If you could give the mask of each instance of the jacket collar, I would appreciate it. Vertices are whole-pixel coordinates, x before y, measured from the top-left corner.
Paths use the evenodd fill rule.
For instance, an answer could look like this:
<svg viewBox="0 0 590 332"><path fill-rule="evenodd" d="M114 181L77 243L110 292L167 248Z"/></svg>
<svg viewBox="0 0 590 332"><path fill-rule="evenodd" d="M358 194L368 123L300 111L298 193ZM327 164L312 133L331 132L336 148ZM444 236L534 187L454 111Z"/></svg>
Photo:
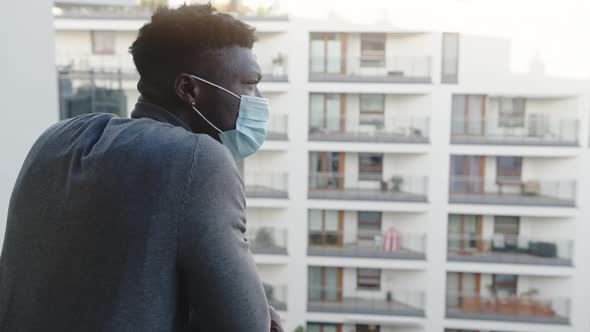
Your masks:
<svg viewBox="0 0 590 332"><path fill-rule="evenodd" d="M150 118L157 121L170 124L176 126L182 127L188 131L192 132L189 126L178 117L173 114L165 109L150 102L145 99L147 98L140 96L135 106L135 109L131 113L131 118Z"/></svg>

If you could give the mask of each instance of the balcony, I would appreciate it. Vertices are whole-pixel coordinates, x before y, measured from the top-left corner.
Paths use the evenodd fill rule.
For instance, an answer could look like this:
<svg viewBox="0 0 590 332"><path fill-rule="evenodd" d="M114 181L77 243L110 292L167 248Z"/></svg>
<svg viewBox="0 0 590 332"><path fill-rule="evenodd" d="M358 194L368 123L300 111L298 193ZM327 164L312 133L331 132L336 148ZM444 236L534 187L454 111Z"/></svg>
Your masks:
<svg viewBox="0 0 590 332"><path fill-rule="evenodd" d="M255 198L288 199L288 178L287 174L279 173L246 173L244 177L245 193L247 198Z"/></svg>
<svg viewBox="0 0 590 332"><path fill-rule="evenodd" d="M431 56L392 56L384 59L381 66L374 66L375 61L371 61L372 65L366 66L367 59L359 57L310 57L310 67L309 80L313 82L355 82L378 83L407 83L420 84L431 83Z"/></svg>
<svg viewBox="0 0 590 332"><path fill-rule="evenodd" d="M262 82L288 82L287 59L284 55L280 54L272 58L258 59L259 63L262 73Z"/></svg>
<svg viewBox="0 0 590 332"><path fill-rule="evenodd" d="M274 141L288 141L288 114L276 114L271 113L269 121L266 139Z"/></svg>
<svg viewBox="0 0 590 332"><path fill-rule="evenodd" d="M287 244L288 234L286 229L271 227L247 227L246 235L250 242L250 248L253 254L287 255Z"/></svg>
<svg viewBox="0 0 590 332"><path fill-rule="evenodd" d="M556 266L571 266L573 254L573 241L569 240L556 241L554 240L549 241L523 237L507 237L502 234L497 234L492 237L487 238L465 235L448 235L448 260L458 262L500 263L501 264L522 264Z"/></svg>
<svg viewBox="0 0 590 332"><path fill-rule="evenodd" d="M562 324L569 324L570 302L568 298L556 298L546 299L535 296L508 296L504 297L454 294L447 295L447 305L446 314L447 318L458 319L468 319L502 321L529 323Z"/></svg>
<svg viewBox="0 0 590 332"><path fill-rule="evenodd" d="M343 257L366 258L395 259L420 260L424 260L425 256L426 238L424 234L400 234L395 238L386 236L387 234L375 236L373 241L347 240L343 232L325 232L309 231L309 238L308 255L313 256L326 256ZM339 244L339 239L344 239L341 244Z"/></svg>
<svg viewBox="0 0 590 332"><path fill-rule="evenodd" d="M364 183L358 182L352 183L344 175L336 173L312 173L309 178L309 184L308 199L315 199L355 200L366 201L388 201L411 202L418 202L422 203L427 202L427 177L417 176L393 176L390 180L370 181L375 183L371 183L365 186Z"/></svg>
<svg viewBox="0 0 590 332"><path fill-rule="evenodd" d="M404 290L383 289L374 291L365 291L353 289L348 289L310 288L308 295L307 312L316 312L350 314L387 315L424 317L424 309L425 299L423 292L415 292Z"/></svg>
<svg viewBox="0 0 590 332"><path fill-rule="evenodd" d="M268 304L278 311L287 311L287 287L283 285L272 285L267 283L263 283L263 287L267 298Z"/></svg>
<svg viewBox="0 0 590 332"><path fill-rule="evenodd" d="M449 202L459 204L486 204L509 205L534 206L571 207L576 207L576 181L572 180L552 181L544 181L532 179L524 180L513 180L507 181L491 178L484 178L476 176L451 176L450 181L450 191ZM513 189L508 191L505 189Z"/></svg>
<svg viewBox="0 0 590 332"><path fill-rule="evenodd" d="M530 121L521 127L502 127L498 126L498 119L489 119L482 121L452 121L452 128L451 143L456 144L508 145L533 146L578 146L578 135L579 121L575 119L555 118L544 116L535 121Z"/></svg>
<svg viewBox="0 0 590 332"><path fill-rule="evenodd" d="M336 128L332 128L328 125L311 125L309 131L309 141L343 142L407 143L425 144L429 143L429 118L425 117L421 118L417 118L390 117L385 119L383 123L377 124L357 124L353 125L349 124L346 118L342 116L340 117L322 118L326 124L335 124ZM347 128L339 128L341 126Z"/></svg>

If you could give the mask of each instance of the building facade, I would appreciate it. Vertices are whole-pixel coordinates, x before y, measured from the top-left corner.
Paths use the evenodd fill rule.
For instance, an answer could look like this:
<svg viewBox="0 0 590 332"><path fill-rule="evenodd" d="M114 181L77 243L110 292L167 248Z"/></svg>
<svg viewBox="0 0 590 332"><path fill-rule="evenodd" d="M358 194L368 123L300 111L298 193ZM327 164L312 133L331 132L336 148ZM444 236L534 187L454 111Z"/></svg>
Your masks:
<svg viewBox="0 0 590 332"><path fill-rule="evenodd" d="M272 112L268 140L259 152L239 164L247 193L249 239L270 303L280 311L289 332L302 325L309 332L494 332L569 332L590 330L588 315L590 264L584 259L587 249L590 177L583 171L590 169L589 132L590 91L587 82L550 78L532 64L530 73L514 74L509 69L510 40L447 32L405 29L388 24L360 25L340 20L315 21L269 10L261 14L242 13L241 18L256 27L259 40L254 47L265 77L258 87L270 101ZM91 95L94 99L79 108L127 115L138 97L136 86L137 76L128 49L150 12L138 7L95 7L84 9L58 4L55 9L56 57L59 70L61 116L77 115L76 101Z"/></svg>

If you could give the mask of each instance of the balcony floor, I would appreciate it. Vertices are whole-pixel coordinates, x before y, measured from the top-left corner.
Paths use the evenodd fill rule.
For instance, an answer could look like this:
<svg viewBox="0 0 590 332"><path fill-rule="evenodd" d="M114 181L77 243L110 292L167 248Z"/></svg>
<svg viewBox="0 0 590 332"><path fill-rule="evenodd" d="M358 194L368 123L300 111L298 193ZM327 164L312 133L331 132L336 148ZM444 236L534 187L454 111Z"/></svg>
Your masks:
<svg viewBox="0 0 590 332"><path fill-rule="evenodd" d="M530 146L543 146L566 147L571 147L578 146L578 141L570 141L554 139L546 139L539 137L500 137L478 136L468 136L454 135L451 139L451 144L496 145L507 145Z"/></svg>
<svg viewBox="0 0 590 332"><path fill-rule="evenodd" d="M343 133L309 133L309 141L339 142L351 142L374 143L396 143L425 144L429 143L429 139L427 137L419 136L410 136L392 133L388 135L380 134L365 134Z"/></svg>
<svg viewBox="0 0 590 332"><path fill-rule="evenodd" d="M451 193L449 196L449 203L462 204L510 205L542 206L567 207L575 207L575 202L571 200L557 198L537 195L525 196L527 195L509 194L497 194L493 193L477 194L473 194Z"/></svg>
<svg viewBox="0 0 590 332"><path fill-rule="evenodd" d="M276 255L287 255L287 249L284 247L279 246L275 245L270 245L262 247L257 247L253 244L251 247L251 252L254 254L262 254L267 255L265 254Z"/></svg>
<svg viewBox="0 0 590 332"><path fill-rule="evenodd" d="M333 247L311 246L307 249L308 255L315 256L325 256L348 257L373 258L395 259L414 260L424 260L426 254L401 248L399 251L384 251L369 247L365 247L353 245L345 245L342 247Z"/></svg>
<svg viewBox="0 0 590 332"><path fill-rule="evenodd" d="M272 298L268 298L270 299L267 299L269 305L272 306L275 310L280 311L286 311L287 309L287 305L285 302Z"/></svg>
<svg viewBox="0 0 590 332"><path fill-rule="evenodd" d="M449 307L446 313L447 318L457 319L499 321L510 322L529 323L552 324L569 324L569 318L561 316L548 316L517 314L501 314L493 312L466 312L458 308Z"/></svg>
<svg viewBox="0 0 590 332"><path fill-rule="evenodd" d="M569 259L553 257L542 257L524 253L496 252L480 252L458 253L448 252L448 261L457 262L497 263L506 264L521 264L536 265L559 266L571 266L573 262Z"/></svg>
<svg viewBox="0 0 590 332"><path fill-rule="evenodd" d="M288 137L286 133L274 132L270 131L272 132L268 132L266 136L266 140L273 141L287 141L288 139Z"/></svg>
<svg viewBox="0 0 590 332"><path fill-rule="evenodd" d="M417 194L402 192L383 191L372 189L355 189L333 190L324 190L310 189L308 193L308 199L321 199L344 200L378 201L390 201L413 202L419 202L423 203L427 202L426 196Z"/></svg>
<svg viewBox="0 0 590 332"><path fill-rule="evenodd" d="M408 305L404 303L393 300L389 302L385 301L376 301L357 298L345 298L339 302L308 301L307 306L307 311L312 312L340 313L359 314L391 315L404 316L415 316L424 317L424 310L419 308Z"/></svg>
<svg viewBox="0 0 590 332"><path fill-rule="evenodd" d="M289 194L285 191L265 186L257 185L246 185L245 188L245 194L247 198L270 198L287 199Z"/></svg>

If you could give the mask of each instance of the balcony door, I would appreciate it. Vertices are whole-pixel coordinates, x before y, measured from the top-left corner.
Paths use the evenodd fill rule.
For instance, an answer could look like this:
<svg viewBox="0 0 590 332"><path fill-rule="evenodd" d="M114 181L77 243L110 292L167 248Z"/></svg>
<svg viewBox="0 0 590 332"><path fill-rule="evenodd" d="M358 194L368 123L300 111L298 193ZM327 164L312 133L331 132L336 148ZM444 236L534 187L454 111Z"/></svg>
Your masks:
<svg viewBox="0 0 590 332"><path fill-rule="evenodd" d="M345 120L346 98L344 94L310 94L310 133L328 134L331 133L341 133L345 132Z"/></svg>
<svg viewBox="0 0 590 332"><path fill-rule="evenodd" d="M451 193L459 194L464 193L483 193L484 188L485 170L485 156L451 156Z"/></svg>
<svg viewBox="0 0 590 332"><path fill-rule="evenodd" d="M341 247L343 244L343 211L329 210L310 210L309 215L309 229L310 235L309 237L310 245L323 246L328 246Z"/></svg>
<svg viewBox="0 0 590 332"><path fill-rule="evenodd" d="M487 96L483 95L453 95L452 100L452 135L481 136L485 135L485 124L486 114Z"/></svg>
<svg viewBox="0 0 590 332"><path fill-rule="evenodd" d="M448 236L448 251L461 254L466 254L482 250L482 244L481 240L482 232L482 216L474 215L449 215Z"/></svg>
<svg viewBox="0 0 590 332"><path fill-rule="evenodd" d="M308 283L309 285L309 292L308 296L310 301L335 302L342 302L342 286L343 272L341 267L309 267Z"/></svg>
<svg viewBox="0 0 590 332"><path fill-rule="evenodd" d="M460 307L465 308L476 303L479 303L479 297L481 289L481 273L476 273L451 272L447 274L447 307Z"/></svg>
<svg viewBox="0 0 590 332"><path fill-rule="evenodd" d="M346 33L311 33L310 48L310 72L313 74L338 75L346 73L346 64L345 60L346 48Z"/></svg>
<svg viewBox="0 0 590 332"><path fill-rule="evenodd" d="M313 182L311 184L313 189L334 190L342 190L344 187L344 153L340 152L316 152L311 154L310 158L311 168L310 173Z"/></svg>

